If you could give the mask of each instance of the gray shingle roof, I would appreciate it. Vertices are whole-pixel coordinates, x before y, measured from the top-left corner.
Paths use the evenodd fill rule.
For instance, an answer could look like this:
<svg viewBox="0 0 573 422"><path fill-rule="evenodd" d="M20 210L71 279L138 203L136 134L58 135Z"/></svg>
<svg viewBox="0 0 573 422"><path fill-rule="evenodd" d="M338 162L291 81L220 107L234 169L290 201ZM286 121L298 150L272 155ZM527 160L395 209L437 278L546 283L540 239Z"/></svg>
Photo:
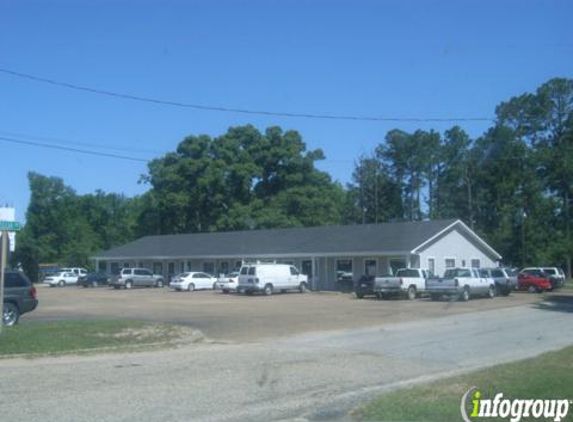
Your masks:
<svg viewBox="0 0 573 422"><path fill-rule="evenodd" d="M104 252L96 257L107 259L158 257L172 258L195 257L246 257L328 255L356 255L374 252L381 253L407 253L456 222L456 219L416 222L408 222L377 224L281 229L206 233L153 236L148 236Z"/></svg>

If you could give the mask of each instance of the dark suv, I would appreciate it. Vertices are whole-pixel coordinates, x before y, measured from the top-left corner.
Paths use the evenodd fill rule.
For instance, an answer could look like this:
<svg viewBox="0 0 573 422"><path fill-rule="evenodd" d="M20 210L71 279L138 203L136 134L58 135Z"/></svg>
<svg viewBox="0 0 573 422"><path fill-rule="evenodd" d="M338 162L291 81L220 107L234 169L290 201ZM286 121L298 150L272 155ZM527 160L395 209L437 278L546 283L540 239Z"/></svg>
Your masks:
<svg viewBox="0 0 573 422"><path fill-rule="evenodd" d="M33 311L38 306L37 294L36 289L24 273L16 271L5 271L5 278L4 301L2 324L9 326L17 324L20 316L25 313Z"/></svg>
<svg viewBox="0 0 573 422"><path fill-rule="evenodd" d="M103 272L92 272L85 275L79 277L77 282L78 286L83 286L84 288L91 287L97 287L98 285L102 285L107 286L111 280L111 276Z"/></svg>

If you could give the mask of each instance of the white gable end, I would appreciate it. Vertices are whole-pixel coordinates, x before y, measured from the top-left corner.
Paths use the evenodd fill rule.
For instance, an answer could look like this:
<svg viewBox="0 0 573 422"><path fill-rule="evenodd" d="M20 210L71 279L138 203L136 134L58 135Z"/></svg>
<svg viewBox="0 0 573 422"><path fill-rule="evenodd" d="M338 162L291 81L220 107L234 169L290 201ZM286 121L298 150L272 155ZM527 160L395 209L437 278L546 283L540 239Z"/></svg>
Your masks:
<svg viewBox="0 0 573 422"><path fill-rule="evenodd" d="M424 268L431 268L431 260L433 260L436 275L442 276L446 268L446 264L459 267L464 266L469 267L473 266L486 267L493 267L498 266L496 258L486 252L483 247L478 247L476 243L471 242L469 238L455 227L438 238L434 241L417 251L420 257L420 266Z"/></svg>

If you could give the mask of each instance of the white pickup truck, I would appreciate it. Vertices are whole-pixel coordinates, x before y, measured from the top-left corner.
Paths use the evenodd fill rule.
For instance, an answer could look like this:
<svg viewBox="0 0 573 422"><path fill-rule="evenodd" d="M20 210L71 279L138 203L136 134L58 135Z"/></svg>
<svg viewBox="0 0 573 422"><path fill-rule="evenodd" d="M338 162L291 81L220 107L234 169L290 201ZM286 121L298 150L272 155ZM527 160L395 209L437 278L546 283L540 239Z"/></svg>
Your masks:
<svg viewBox="0 0 573 422"><path fill-rule="evenodd" d="M444 295L457 298L463 301L468 301L471 296L487 296L491 298L495 297L495 282L492 278L480 276L479 269L474 268L451 268L445 271L443 278L432 278L427 280L426 285L426 291L429 293L432 300L437 300Z"/></svg>
<svg viewBox="0 0 573 422"><path fill-rule="evenodd" d="M397 269L395 277L375 277L373 290L378 298L385 298L391 295L406 295L411 300L415 299L418 295L426 290L426 280L431 277L431 273L427 270L424 269L408 268Z"/></svg>

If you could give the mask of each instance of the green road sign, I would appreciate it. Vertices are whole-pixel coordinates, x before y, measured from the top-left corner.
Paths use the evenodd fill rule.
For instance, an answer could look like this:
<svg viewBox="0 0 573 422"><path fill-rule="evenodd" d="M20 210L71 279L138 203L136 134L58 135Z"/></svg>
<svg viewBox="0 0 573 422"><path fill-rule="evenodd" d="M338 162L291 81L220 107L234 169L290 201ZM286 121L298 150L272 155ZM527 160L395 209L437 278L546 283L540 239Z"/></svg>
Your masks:
<svg viewBox="0 0 573 422"><path fill-rule="evenodd" d="M19 222L11 221L0 221L0 231L19 231L21 226Z"/></svg>

